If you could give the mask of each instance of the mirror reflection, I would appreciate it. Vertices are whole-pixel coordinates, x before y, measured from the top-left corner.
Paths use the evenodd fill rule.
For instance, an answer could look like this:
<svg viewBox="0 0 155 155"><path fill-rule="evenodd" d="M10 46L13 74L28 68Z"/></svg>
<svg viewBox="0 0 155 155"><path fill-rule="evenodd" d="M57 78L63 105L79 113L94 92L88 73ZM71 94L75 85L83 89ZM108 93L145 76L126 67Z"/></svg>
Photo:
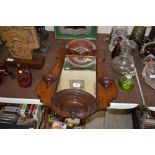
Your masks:
<svg viewBox="0 0 155 155"><path fill-rule="evenodd" d="M94 56L69 56L69 55L65 57L65 59L62 71L58 88L57 92L58 91L66 89L76 89L83 90L89 93L95 97L96 97L96 57Z"/></svg>

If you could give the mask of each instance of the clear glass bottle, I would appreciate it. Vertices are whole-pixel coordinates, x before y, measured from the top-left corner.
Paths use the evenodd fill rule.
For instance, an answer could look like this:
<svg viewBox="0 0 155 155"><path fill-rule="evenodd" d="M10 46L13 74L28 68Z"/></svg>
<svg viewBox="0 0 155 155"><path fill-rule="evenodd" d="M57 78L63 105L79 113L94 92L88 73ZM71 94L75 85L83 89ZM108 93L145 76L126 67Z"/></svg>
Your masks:
<svg viewBox="0 0 155 155"><path fill-rule="evenodd" d="M121 51L119 55L112 60L112 67L114 71L120 74L124 74L128 72L130 70L132 69L130 68L134 68L133 57L132 59L131 53L131 49L129 45L124 45L121 47Z"/></svg>
<svg viewBox="0 0 155 155"><path fill-rule="evenodd" d="M126 36L127 34L127 28L129 27L125 26L113 26L112 29L111 40L109 46L109 50L112 52L115 47L117 43L118 38L121 38L121 45L128 44L128 40L129 41Z"/></svg>
<svg viewBox="0 0 155 155"><path fill-rule="evenodd" d="M121 76L118 82L118 83L121 89L122 88L124 90L128 91L132 90L135 86L135 84L136 82L134 77L128 72L129 73L125 73L127 74Z"/></svg>

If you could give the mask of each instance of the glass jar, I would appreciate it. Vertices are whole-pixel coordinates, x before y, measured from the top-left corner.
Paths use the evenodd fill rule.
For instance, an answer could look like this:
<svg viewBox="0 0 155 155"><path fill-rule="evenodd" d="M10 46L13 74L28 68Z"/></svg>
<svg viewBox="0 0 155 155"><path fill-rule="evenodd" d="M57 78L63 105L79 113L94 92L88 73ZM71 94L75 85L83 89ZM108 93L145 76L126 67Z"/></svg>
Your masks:
<svg viewBox="0 0 155 155"><path fill-rule="evenodd" d="M128 72L130 70L134 70L134 66L133 59L131 55L131 49L129 45L124 45L121 47L121 51L119 55L112 60L112 67L114 71L120 74L124 74Z"/></svg>
<svg viewBox="0 0 155 155"><path fill-rule="evenodd" d="M30 69L26 67L24 67L18 64L17 67L18 67L17 76L18 83L20 87L25 88L30 87L32 83L32 74Z"/></svg>
<svg viewBox="0 0 155 155"><path fill-rule="evenodd" d="M129 73L124 74L126 75L121 76L121 77L118 82L119 86L124 90L129 91L133 89L135 85L136 82L134 77Z"/></svg>

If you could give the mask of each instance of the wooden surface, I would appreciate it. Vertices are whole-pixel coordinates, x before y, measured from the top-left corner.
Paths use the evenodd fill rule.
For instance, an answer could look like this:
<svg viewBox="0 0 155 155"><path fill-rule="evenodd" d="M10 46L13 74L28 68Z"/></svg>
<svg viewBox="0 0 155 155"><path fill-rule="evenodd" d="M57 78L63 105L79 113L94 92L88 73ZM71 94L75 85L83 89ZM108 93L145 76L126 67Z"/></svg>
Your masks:
<svg viewBox="0 0 155 155"><path fill-rule="evenodd" d="M46 74L52 67L56 62L56 53L59 48L64 48L66 45L70 40L59 40L54 38L54 33L50 33L48 41L50 42L50 47L48 53L49 54L43 54L45 57L45 63L42 69L43 70L33 70L32 68L32 73L33 79L32 86L29 88L20 88L18 85L17 79L13 79L13 80L8 77L6 78L0 86L0 97L19 98L29 98L36 99L38 98L35 92L35 87L42 77L42 75ZM117 74L112 70L111 61L111 54L108 47L109 43L109 37L106 37L108 36L101 34L97 34L97 39L92 41L96 44L97 49L101 48L104 49L105 53L105 58L104 67L106 70L110 78L114 79L114 82L118 90L118 92L117 99L112 101L114 102L125 103L137 103L142 104L142 100L141 98L139 89L137 85L136 86L132 91L128 92L121 90L118 86L118 80L120 76ZM6 50L4 50L0 52L0 62L2 62L8 56ZM16 73L16 69L10 68L10 69Z"/></svg>
<svg viewBox="0 0 155 155"><path fill-rule="evenodd" d="M109 35L99 35L97 41L96 39L96 44L97 48L103 48L105 52L104 56L105 56L104 68L105 68L107 72L109 77L113 79L118 91L117 98L111 102L122 103L134 103L143 104L142 97L141 99L140 91L138 85L139 84L136 84L133 90L128 92L129 91L125 91L120 88L118 84L118 81L120 77L120 75L113 71L111 61L112 60L111 57L111 52L109 50L109 44L110 42Z"/></svg>
<svg viewBox="0 0 155 155"><path fill-rule="evenodd" d="M142 90L145 102L145 105L148 107L154 107L155 105L155 96L154 98L155 93L155 89L152 88L148 85L146 83L143 77L142 76L142 72L145 65L141 62L140 56L137 51L133 52L132 51L132 55L134 56L134 59L137 70L139 76L139 80L141 85Z"/></svg>

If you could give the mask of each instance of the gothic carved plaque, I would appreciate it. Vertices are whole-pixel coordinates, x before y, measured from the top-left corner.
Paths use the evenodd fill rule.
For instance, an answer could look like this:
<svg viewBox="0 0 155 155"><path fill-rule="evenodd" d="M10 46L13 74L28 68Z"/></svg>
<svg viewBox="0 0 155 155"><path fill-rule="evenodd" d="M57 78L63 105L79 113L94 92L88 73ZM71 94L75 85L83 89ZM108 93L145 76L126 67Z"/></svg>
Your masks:
<svg viewBox="0 0 155 155"><path fill-rule="evenodd" d="M6 27L0 27L0 34L3 41L5 41L5 44L9 51L9 53L12 58L16 58L28 60L32 60L32 50L40 47L40 43L38 35L36 30L35 27L31 26L8 26Z"/></svg>

